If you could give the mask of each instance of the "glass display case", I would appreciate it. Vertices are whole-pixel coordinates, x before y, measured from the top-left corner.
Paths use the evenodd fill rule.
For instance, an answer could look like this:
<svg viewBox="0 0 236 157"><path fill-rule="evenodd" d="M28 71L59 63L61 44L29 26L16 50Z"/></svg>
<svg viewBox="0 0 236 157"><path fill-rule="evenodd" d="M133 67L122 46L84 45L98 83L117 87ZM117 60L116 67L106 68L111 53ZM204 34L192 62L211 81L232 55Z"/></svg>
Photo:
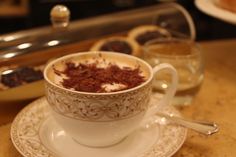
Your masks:
<svg viewBox="0 0 236 157"><path fill-rule="evenodd" d="M132 29L138 26L145 25L157 25L169 31L173 37L182 38L191 40L195 40L195 28L192 19L186 10L178 4L172 3L165 3L167 4L156 5L149 7L100 16L72 22L69 23L64 27L59 28L51 26L17 32L0 36L0 70L1 74L0 79L0 101L8 101L21 100L33 98L40 96L44 94L43 79L42 74L44 65L51 60L66 54L89 50L94 43L100 39L112 36L127 36L127 33ZM12 81L16 81L15 85Z"/></svg>

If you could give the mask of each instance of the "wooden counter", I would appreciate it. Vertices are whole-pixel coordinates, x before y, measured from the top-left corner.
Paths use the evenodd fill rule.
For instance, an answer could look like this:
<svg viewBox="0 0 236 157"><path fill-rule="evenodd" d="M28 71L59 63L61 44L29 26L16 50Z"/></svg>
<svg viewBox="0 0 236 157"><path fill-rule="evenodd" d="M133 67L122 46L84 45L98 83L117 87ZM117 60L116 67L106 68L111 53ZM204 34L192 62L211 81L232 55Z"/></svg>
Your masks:
<svg viewBox="0 0 236 157"><path fill-rule="evenodd" d="M228 40L205 42L200 43L203 49L205 56L205 79L199 92L196 96L191 106L188 106L179 108L183 115L192 119L214 121L220 126L220 132L212 136L207 136L201 135L190 130L187 138L183 146L173 157L234 157L236 153L236 81L236 39L234 40ZM0 124L3 124L0 128L0 157L16 157L20 155L13 146L10 140L9 132L10 130L10 123L13 119L16 113L24 106L30 102L20 102L15 104L0 104Z"/></svg>
<svg viewBox="0 0 236 157"><path fill-rule="evenodd" d="M205 54L205 78L200 91L197 95L192 105L188 107L184 107L180 110L186 117L190 117L194 119L214 121L218 124L220 128L219 133L212 136L207 137L191 131L190 130L187 139L183 146L174 157L234 157L236 153L236 85L236 40L230 40L228 41L219 41L205 42L201 43Z"/></svg>

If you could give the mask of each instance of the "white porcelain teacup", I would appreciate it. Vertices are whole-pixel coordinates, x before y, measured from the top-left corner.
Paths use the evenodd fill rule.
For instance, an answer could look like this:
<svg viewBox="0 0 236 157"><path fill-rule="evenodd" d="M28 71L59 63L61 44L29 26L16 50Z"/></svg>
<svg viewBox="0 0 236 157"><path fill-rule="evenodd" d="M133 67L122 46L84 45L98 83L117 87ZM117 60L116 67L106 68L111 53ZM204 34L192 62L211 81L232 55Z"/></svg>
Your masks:
<svg viewBox="0 0 236 157"><path fill-rule="evenodd" d="M57 123L66 131L66 133L79 143L84 145L96 147L102 147L112 145L119 142L139 127L143 120L153 116L158 109L157 105L164 105L169 103L175 93L178 80L176 70L171 65L164 63L153 68L143 60L133 56L119 53L109 52L103 52L94 51L90 52L84 52L68 55L57 59L49 63L46 67L44 73L45 80L46 96L50 106L52 114ZM79 63L91 59L98 59L107 60L112 63L119 65L129 66L130 68L139 67L146 79L146 81L136 87L115 92L100 93L82 92L64 88L60 83L60 76L54 70L63 70L65 67L65 63L69 61ZM152 81L154 76L162 69L168 70L172 76L172 83L163 99L154 106L150 107L149 102L152 90Z"/></svg>

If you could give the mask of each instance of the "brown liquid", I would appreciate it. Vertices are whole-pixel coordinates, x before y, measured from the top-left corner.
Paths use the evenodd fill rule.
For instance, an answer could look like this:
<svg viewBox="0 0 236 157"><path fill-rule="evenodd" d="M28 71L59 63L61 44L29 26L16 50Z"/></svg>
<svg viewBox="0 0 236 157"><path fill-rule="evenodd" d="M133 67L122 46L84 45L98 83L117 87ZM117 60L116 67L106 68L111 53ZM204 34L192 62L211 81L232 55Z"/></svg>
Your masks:
<svg viewBox="0 0 236 157"><path fill-rule="evenodd" d="M151 45L148 47L148 51L151 53L154 53L164 55L174 56L189 55L192 53L191 46L192 45L185 43L173 42L161 43L163 42L159 43L155 45Z"/></svg>
<svg viewBox="0 0 236 157"><path fill-rule="evenodd" d="M201 87L201 85L200 84L184 89L177 89L175 96L193 96L197 94ZM164 94L165 92L165 90L163 89L157 88L153 88L153 91L156 92Z"/></svg>

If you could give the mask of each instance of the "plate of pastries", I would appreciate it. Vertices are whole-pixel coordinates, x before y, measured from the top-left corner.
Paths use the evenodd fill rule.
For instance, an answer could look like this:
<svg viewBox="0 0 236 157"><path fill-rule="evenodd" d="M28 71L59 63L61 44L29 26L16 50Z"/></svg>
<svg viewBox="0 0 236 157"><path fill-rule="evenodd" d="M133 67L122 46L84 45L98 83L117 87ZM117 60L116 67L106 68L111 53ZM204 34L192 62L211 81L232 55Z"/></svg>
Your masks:
<svg viewBox="0 0 236 157"><path fill-rule="evenodd" d="M195 4L198 9L207 14L211 16L219 19L232 24L236 24L236 0L195 0Z"/></svg>

